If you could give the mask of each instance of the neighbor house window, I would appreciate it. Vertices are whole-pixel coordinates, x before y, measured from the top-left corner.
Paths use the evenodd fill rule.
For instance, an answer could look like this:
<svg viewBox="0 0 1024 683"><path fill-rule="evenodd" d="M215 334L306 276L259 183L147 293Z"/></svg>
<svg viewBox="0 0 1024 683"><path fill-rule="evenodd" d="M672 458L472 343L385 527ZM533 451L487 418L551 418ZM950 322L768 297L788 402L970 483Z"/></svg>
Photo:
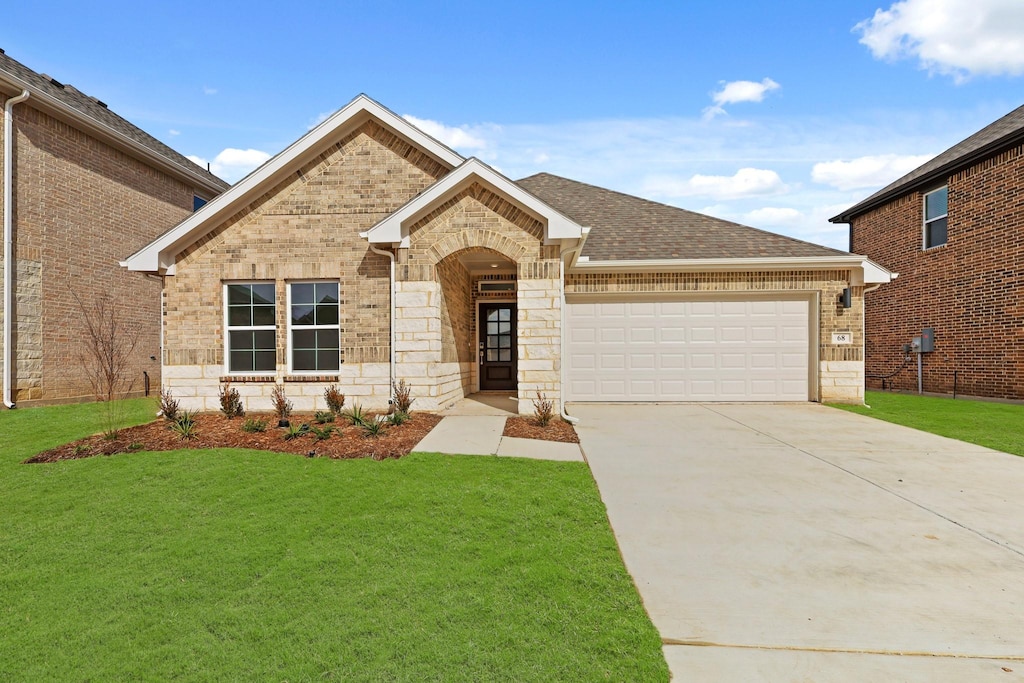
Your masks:
<svg viewBox="0 0 1024 683"><path fill-rule="evenodd" d="M290 368L292 372L338 372L340 363L339 288L338 282L299 282L289 284L289 342Z"/></svg>
<svg viewBox="0 0 1024 683"><path fill-rule="evenodd" d="M233 283L225 285L227 306L226 317L228 368L229 373L273 373L276 369L276 341L275 286L272 282L254 283Z"/></svg>
<svg viewBox="0 0 1024 683"><path fill-rule="evenodd" d="M924 195L924 249L943 245L947 242L948 206L948 187L944 187Z"/></svg>

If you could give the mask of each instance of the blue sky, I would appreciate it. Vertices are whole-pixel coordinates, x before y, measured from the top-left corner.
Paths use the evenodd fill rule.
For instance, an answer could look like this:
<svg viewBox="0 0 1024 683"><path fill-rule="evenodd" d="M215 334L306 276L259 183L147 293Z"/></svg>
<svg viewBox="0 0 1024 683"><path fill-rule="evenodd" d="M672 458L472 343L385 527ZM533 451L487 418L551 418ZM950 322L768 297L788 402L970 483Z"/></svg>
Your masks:
<svg viewBox="0 0 1024 683"><path fill-rule="evenodd" d="M873 0L750 2L733 0L674 2L261 2L37 2L6 6L0 26L0 45L11 57L99 98L122 116L233 182L362 91L465 154L479 157L513 178L546 171L843 249L847 230L825 220L1024 102L1024 3L1019 0Z"/></svg>

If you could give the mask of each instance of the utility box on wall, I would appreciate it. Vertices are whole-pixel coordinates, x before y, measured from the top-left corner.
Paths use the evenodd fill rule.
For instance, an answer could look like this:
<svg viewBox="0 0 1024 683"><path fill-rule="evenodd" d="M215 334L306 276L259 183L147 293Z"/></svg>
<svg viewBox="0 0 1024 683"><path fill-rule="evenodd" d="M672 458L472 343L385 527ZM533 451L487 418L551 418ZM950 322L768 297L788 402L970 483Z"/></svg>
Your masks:
<svg viewBox="0 0 1024 683"><path fill-rule="evenodd" d="M923 328L920 339L920 352L925 353L934 352L934 328Z"/></svg>

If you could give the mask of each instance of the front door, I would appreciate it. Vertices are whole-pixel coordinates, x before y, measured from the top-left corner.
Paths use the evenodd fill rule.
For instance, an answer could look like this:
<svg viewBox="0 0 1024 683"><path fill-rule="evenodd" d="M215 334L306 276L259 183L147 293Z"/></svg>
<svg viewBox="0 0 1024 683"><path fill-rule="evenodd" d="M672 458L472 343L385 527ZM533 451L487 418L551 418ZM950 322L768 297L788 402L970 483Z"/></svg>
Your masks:
<svg viewBox="0 0 1024 683"><path fill-rule="evenodd" d="M480 305L479 377L481 390L517 390L517 382L516 304L507 303L486 303Z"/></svg>

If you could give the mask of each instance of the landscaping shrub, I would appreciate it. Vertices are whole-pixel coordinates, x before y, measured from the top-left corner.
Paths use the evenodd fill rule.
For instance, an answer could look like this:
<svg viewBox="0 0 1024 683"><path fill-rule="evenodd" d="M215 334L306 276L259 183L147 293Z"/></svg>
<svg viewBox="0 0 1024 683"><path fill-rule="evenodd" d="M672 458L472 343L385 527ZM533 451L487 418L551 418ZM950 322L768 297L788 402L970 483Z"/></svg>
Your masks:
<svg viewBox="0 0 1024 683"><path fill-rule="evenodd" d="M231 387L230 381L226 381L220 387L219 391L220 411L229 419L244 415L244 411L239 393L237 389Z"/></svg>
<svg viewBox="0 0 1024 683"><path fill-rule="evenodd" d="M548 425L553 417L553 401L549 400L541 391L536 392L536 399L533 400L534 416L538 424L544 428Z"/></svg>
<svg viewBox="0 0 1024 683"><path fill-rule="evenodd" d="M280 422L287 421L293 410L293 403L288 399L283 385L276 383L271 395L272 399L273 409L279 421Z"/></svg>
<svg viewBox="0 0 1024 683"><path fill-rule="evenodd" d="M332 384L325 388L324 393L324 398L328 408L334 415L338 415L342 413L344 403L346 398L337 385Z"/></svg>
<svg viewBox="0 0 1024 683"><path fill-rule="evenodd" d="M409 414L412 404L414 400L411 396L411 387L403 379L393 384L394 404L395 410L402 413Z"/></svg>
<svg viewBox="0 0 1024 683"><path fill-rule="evenodd" d="M169 388L163 388L160 393L160 413L168 421L173 422L177 420L179 409L179 401L174 398Z"/></svg>

